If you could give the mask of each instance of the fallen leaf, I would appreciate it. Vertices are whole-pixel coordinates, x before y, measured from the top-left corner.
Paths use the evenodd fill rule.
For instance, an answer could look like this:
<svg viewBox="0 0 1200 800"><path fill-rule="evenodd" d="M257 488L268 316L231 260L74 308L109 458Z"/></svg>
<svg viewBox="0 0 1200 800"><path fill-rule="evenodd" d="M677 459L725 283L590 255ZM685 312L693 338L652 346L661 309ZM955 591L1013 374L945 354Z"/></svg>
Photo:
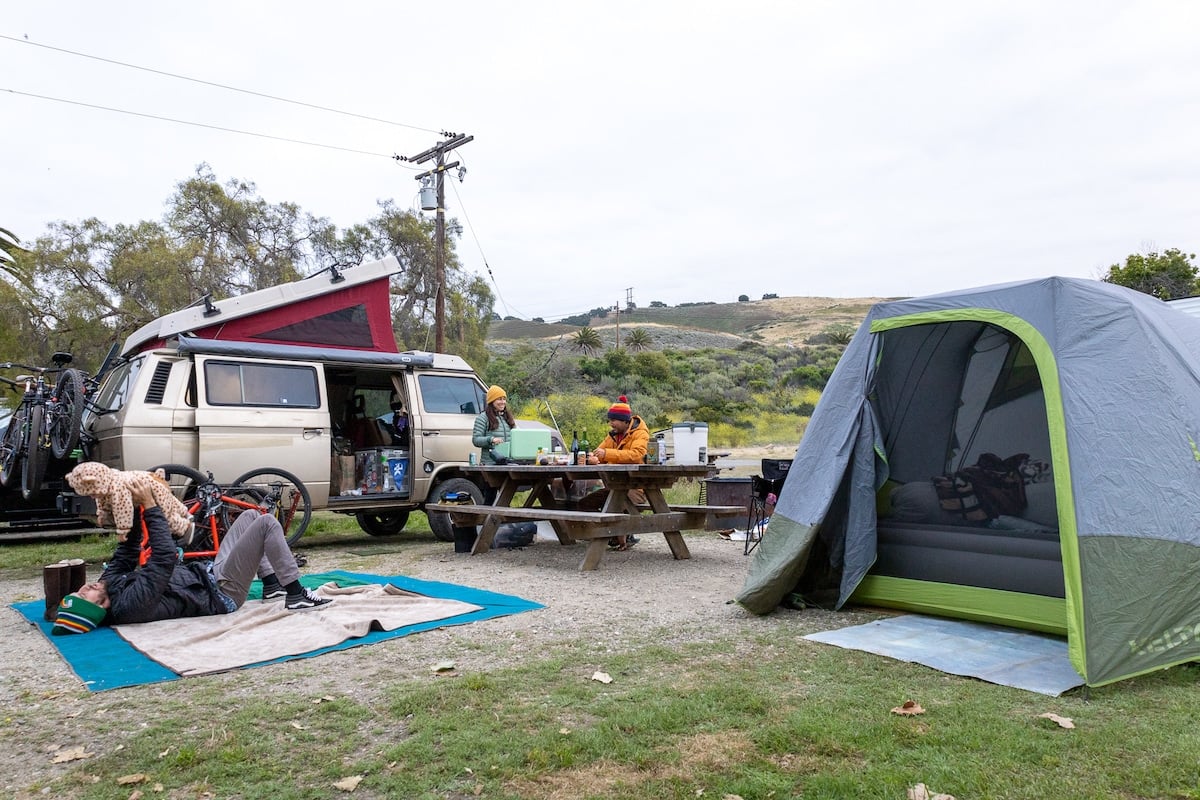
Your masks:
<svg viewBox="0 0 1200 800"><path fill-rule="evenodd" d="M158 754L158 758L163 758L167 756L170 752L171 748L169 747L162 751Z"/></svg>
<svg viewBox="0 0 1200 800"><path fill-rule="evenodd" d="M135 789L130 795L127 800L140 800L145 794L139 789Z"/></svg>
<svg viewBox="0 0 1200 800"><path fill-rule="evenodd" d="M452 660L446 660L435 663L431 668L434 673L441 672L452 671L456 669L456 662Z"/></svg>
<svg viewBox="0 0 1200 800"><path fill-rule="evenodd" d="M1039 718L1049 719L1064 729L1073 729L1076 727L1072 719L1063 717L1050 712L1047 712L1039 715Z"/></svg>
<svg viewBox="0 0 1200 800"><path fill-rule="evenodd" d="M484 789L483 785L477 783L473 788L473 792L475 796L480 796Z"/></svg>
<svg viewBox="0 0 1200 800"><path fill-rule="evenodd" d="M293 721L289 724L294 728L298 730L305 730L306 728L297 721Z"/></svg>
<svg viewBox="0 0 1200 800"><path fill-rule="evenodd" d="M909 700L904 702L901 706L897 707L891 709L891 713L906 716L911 716L924 714L925 710L919 704L914 701Z"/></svg>
<svg viewBox="0 0 1200 800"><path fill-rule="evenodd" d="M932 793L924 783L919 783L907 790L907 796L908 800L956 800L952 795L941 793Z"/></svg>
<svg viewBox="0 0 1200 800"><path fill-rule="evenodd" d="M77 747L60 750L52 759L52 763L63 763L76 760L80 760L92 757L94 753L88 752L82 747Z"/></svg>
<svg viewBox="0 0 1200 800"><path fill-rule="evenodd" d="M162 783L156 783L152 788L154 792L159 793L163 792L166 789Z"/></svg>
<svg viewBox="0 0 1200 800"><path fill-rule="evenodd" d="M722 800L743 800L742 796L735 794L726 794L722 796Z"/></svg>
<svg viewBox="0 0 1200 800"><path fill-rule="evenodd" d="M321 696L323 697L316 698L312 700L312 704L319 704L323 702L332 702L336 699L331 696Z"/></svg>
<svg viewBox="0 0 1200 800"><path fill-rule="evenodd" d="M333 787L345 792L351 792L355 791L360 782L363 780L363 776L359 775L347 777L333 784Z"/></svg>
<svg viewBox="0 0 1200 800"><path fill-rule="evenodd" d="M570 735L571 731L568 729L564 727L565 728L560 728L559 733L562 735Z"/></svg>
<svg viewBox="0 0 1200 800"><path fill-rule="evenodd" d="M607 684L611 683L613 680L609 674L597 670L591 677L592 680Z"/></svg>
<svg viewBox="0 0 1200 800"><path fill-rule="evenodd" d="M121 776L116 779L118 785L128 785L145 782L149 779L147 775L143 773L134 773L122 776Z"/></svg>

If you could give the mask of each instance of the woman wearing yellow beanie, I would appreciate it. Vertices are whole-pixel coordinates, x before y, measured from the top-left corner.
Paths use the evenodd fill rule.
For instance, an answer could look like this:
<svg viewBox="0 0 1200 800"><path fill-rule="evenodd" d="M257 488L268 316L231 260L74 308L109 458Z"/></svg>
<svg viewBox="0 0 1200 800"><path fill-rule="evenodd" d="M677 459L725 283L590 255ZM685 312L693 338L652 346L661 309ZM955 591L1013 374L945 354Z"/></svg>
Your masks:
<svg viewBox="0 0 1200 800"><path fill-rule="evenodd" d="M516 422L507 407L507 394L503 388L493 385L487 391L485 409L477 417L474 423L472 440L474 445L480 448L480 464L497 464L497 459L493 449L511 439L510 432Z"/></svg>

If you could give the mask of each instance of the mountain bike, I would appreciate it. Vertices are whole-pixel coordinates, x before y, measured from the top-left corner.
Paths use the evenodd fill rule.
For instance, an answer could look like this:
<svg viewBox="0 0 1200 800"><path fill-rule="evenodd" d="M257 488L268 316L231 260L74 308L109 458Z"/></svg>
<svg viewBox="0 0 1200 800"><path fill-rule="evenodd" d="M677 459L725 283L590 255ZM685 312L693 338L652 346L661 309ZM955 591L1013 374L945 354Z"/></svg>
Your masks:
<svg viewBox="0 0 1200 800"><path fill-rule="evenodd" d="M0 369L22 368L31 372L13 379L0 376L0 381L23 393L22 398L12 415L0 443L0 485L9 488L16 486L18 469L21 475L20 484L23 498L30 501L39 491L50 458L64 459L70 455L78 442L84 403L84 377L78 370L64 367L73 359L70 353L58 352L52 356L53 367L37 367L15 362L0 362ZM58 373L58 380L52 388L46 379L46 375Z"/></svg>
<svg viewBox="0 0 1200 800"><path fill-rule="evenodd" d="M192 541L184 550L183 558L211 558L216 556L222 539L239 514L248 509L274 516L279 522L289 545L293 545L304 533L311 519L312 505L308 490L296 476L284 470L269 467L252 470L239 477L230 485L216 483L211 472L206 474L182 465L166 464L148 470L152 472L162 469L172 489L188 508L196 524L196 531Z"/></svg>

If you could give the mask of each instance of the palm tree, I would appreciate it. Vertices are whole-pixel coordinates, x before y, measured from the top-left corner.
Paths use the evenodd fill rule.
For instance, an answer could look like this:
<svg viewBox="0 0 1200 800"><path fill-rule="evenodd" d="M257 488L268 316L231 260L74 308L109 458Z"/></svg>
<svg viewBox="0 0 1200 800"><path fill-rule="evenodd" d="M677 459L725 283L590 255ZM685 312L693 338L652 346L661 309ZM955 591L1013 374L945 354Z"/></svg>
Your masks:
<svg viewBox="0 0 1200 800"><path fill-rule="evenodd" d="M634 352L638 352L650 349L653 342L653 337L644 329L639 327L632 330L628 335L625 344L628 350Z"/></svg>
<svg viewBox="0 0 1200 800"><path fill-rule="evenodd" d="M574 347L582 352L589 357L593 355L603 347L602 341L599 335L594 329L589 326L585 326L575 334L573 341Z"/></svg>
<svg viewBox="0 0 1200 800"><path fill-rule="evenodd" d="M20 240L16 235L4 228L0 228L0 270L9 274L23 283L27 281L28 277L23 270L18 267L15 262L15 254L19 252L27 252L20 245Z"/></svg>

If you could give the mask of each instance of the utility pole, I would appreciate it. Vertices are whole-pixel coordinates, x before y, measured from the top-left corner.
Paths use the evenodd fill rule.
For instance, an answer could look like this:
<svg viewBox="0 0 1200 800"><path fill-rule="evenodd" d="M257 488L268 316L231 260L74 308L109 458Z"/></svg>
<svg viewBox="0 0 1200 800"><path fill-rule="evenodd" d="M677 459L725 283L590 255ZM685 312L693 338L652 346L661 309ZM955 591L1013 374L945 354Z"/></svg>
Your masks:
<svg viewBox="0 0 1200 800"><path fill-rule="evenodd" d="M619 303L615 306L616 316L616 323L615 327L616 337L616 341L615 345L616 349L620 349L620 305Z"/></svg>
<svg viewBox="0 0 1200 800"><path fill-rule="evenodd" d="M444 330L445 306L445 208L444 182L445 170L459 166L459 162L445 163L446 153L473 140L473 136L443 131L447 139L412 157L395 156L396 160L419 164L436 159L434 168L414 177L426 186L431 175L436 181L435 255L435 352L445 352ZM423 202L422 210L433 210Z"/></svg>

